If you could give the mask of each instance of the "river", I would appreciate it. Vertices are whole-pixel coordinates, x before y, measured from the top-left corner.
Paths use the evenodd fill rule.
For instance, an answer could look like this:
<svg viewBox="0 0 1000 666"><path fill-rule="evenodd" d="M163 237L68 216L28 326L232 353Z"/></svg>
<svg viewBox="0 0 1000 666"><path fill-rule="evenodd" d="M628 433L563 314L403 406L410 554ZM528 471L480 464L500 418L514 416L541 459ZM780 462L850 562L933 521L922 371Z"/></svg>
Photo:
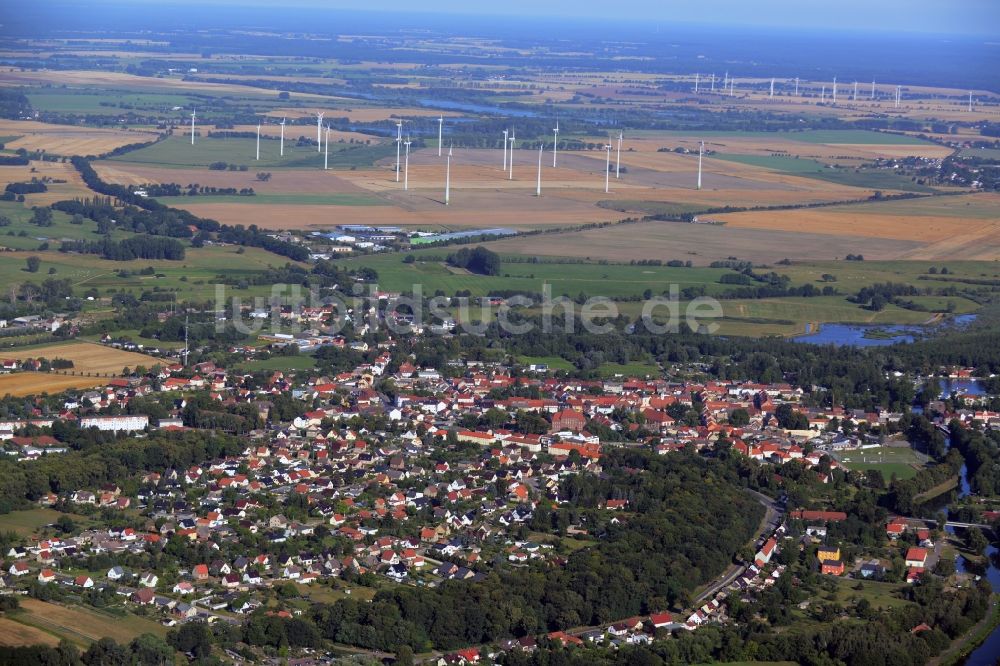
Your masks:
<svg viewBox="0 0 1000 666"><path fill-rule="evenodd" d="M990 634L982 644L978 647L961 663L967 666L995 666L1000 656L1000 626L997 626ZM1000 593L1000 570L997 566L997 547L991 544L985 550L988 565L986 576L994 593ZM971 494L971 488L968 480L966 467L963 463L960 473L960 485L958 491L958 498L963 498ZM964 573L968 568L964 557L959 554L956 558L956 570ZM956 528L946 527L947 532L954 534ZM942 509L948 514L951 506L945 505Z"/></svg>

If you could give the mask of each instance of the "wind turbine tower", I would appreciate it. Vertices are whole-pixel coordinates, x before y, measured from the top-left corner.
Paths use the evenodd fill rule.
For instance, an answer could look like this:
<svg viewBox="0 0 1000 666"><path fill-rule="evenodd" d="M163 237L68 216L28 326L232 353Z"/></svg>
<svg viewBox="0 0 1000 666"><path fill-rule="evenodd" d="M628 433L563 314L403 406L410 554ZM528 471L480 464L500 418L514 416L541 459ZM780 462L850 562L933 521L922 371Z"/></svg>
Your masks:
<svg viewBox="0 0 1000 666"><path fill-rule="evenodd" d="M541 184L542 162L542 158L543 148L540 144L539 148L538 163L537 171L536 190L536 196L541 197Z"/></svg>
<svg viewBox="0 0 1000 666"><path fill-rule="evenodd" d="M774 77L772 77L770 83L770 88L769 97L773 99L774 93L774 89L775 81Z"/></svg>
<svg viewBox="0 0 1000 666"><path fill-rule="evenodd" d="M715 92L715 84L716 78L714 72L711 74L710 83L710 92L713 93Z"/></svg>
<svg viewBox="0 0 1000 666"><path fill-rule="evenodd" d="M722 92L725 93L726 89L728 88L729 84L728 70L726 70L724 75L724 79L722 88Z"/></svg>
<svg viewBox="0 0 1000 666"><path fill-rule="evenodd" d="M402 129L402 121L397 121L396 125L397 127L397 136L396 140L397 146L396 174L396 182L399 183L400 171L400 156L402 140L401 127Z"/></svg>
<svg viewBox="0 0 1000 666"><path fill-rule="evenodd" d="M259 161L260 157L260 137L261 125L262 124L258 123L257 131L256 144L256 160Z"/></svg>
<svg viewBox="0 0 1000 666"><path fill-rule="evenodd" d="M858 83L856 80L854 83L853 101L857 102L858 92Z"/></svg>
<svg viewBox="0 0 1000 666"><path fill-rule="evenodd" d="M438 118L439 126L438 149L438 157L441 157L442 153L442 143L443 121L443 115Z"/></svg>
<svg viewBox="0 0 1000 666"><path fill-rule="evenodd" d="M605 147L606 151L606 155L605 184L605 193L609 193L609 187L610 165L610 154L613 146L609 143Z"/></svg>
<svg viewBox="0 0 1000 666"><path fill-rule="evenodd" d="M799 95L799 79L797 76L795 79L795 96L798 97Z"/></svg>
<svg viewBox="0 0 1000 666"><path fill-rule="evenodd" d="M871 87L871 92L870 99L873 100L875 99L875 88L876 84L874 79L873 79Z"/></svg>
<svg viewBox="0 0 1000 666"><path fill-rule="evenodd" d="M900 104L901 98L901 86L897 85L896 87L895 102L895 108L898 109Z"/></svg>
<svg viewBox="0 0 1000 666"><path fill-rule="evenodd" d="M286 122L286 118L283 118L280 124L281 128L280 133L280 156L284 157L283 156L284 146L284 130Z"/></svg>
<svg viewBox="0 0 1000 666"><path fill-rule="evenodd" d="M503 171L506 172L507 170L507 143L508 145L510 131L506 129L502 131L504 136L503 145Z"/></svg>
<svg viewBox="0 0 1000 666"><path fill-rule="evenodd" d="M702 165L704 149L704 143L703 140L700 144L699 149L698 173L697 182L697 189L700 190L702 189Z"/></svg>
<svg viewBox="0 0 1000 666"><path fill-rule="evenodd" d="M196 111L197 110L193 109L191 115L191 145L194 145L195 141L195 129Z"/></svg>
<svg viewBox="0 0 1000 666"><path fill-rule="evenodd" d="M317 112L317 152L320 152L321 148L321 136L322 120L324 116L324 112Z"/></svg>
<svg viewBox="0 0 1000 666"><path fill-rule="evenodd" d="M404 143L405 147L405 156L404 179L404 190L408 190L408 164L410 149L411 142L408 136L407 139Z"/></svg>
<svg viewBox="0 0 1000 666"><path fill-rule="evenodd" d="M557 164L557 150L558 144L559 124L557 119L556 126L554 129L554 134L553 157L553 168L555 168Z"/></svg>
<svg viewBox="0 0 1000 666"><path fill-rule="evenodd" d="M973 94L971 90L969 93L968 108L968 112L972 112L973 108Z"/></svg>
<svg viewBox="0 0 1000 666"><path fill-rule="evenodd" d="M324 170L328 170L328 158L329 136L329 129L328 125L325 129L324 157Z"/></svg>
<svg viewBox="0 0 1000 666"><path fill-rule="evenodd" d="M617 149L616 170L616 179L620 179L620 165L621 151L623 139L623 132L620 131L619 133Z"/></svg>
<svg viewBox="0 0 1000 666"><path fill-rule="evenodd" d="M835 106L837 102L837 81L836 77L833 77L832 90L832 101Z"/></svg>
<svg viewBox="0 0 1000 666"><path fill-rule="evenodd" d="M821 88L821 103L825 103L825 91L826 89L824 84Z"/></svg>
<svg viewBox="0 0 1000 666"><path fill-rule="evenodd" d="M696 73L695 78L694 93L698 95L699 89L699 73Z"/></svg>
<svg viewBox="0 0 1000 666"><path fill-rule="evenodd" d="M511 130L510 141L510 153L509 166L509 180L513 180L513 152L515 144L516 138L513 130Z"/></svg>
<svg viewBox="0 0 1000 666"><path fill-rule="evenodd" d="M452 148L450 145L448 156L447 154L446 173L445 203L445 205L449 205L450 201L450 168L452 157Z"/></svg>

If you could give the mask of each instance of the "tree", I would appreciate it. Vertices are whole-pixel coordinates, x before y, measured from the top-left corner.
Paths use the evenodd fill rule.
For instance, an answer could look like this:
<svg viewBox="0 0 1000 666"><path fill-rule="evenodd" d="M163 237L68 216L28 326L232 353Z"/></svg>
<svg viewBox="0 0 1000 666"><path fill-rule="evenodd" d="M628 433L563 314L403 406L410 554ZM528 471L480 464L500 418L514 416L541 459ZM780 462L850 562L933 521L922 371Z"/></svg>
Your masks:
<svg viewBox="0 0 1000 666"><path fill-rule="evenodd" d="M747 410L743 408L738 408L729 413L729 423L734 426L739 427L747 425L749 422L749 414Z"/></svg>
<svg viewBox="0 0 1000 666"><path fill-rule="evenodd" d="M167 636L167 643L182 652L193 654L196 658L207 657L211 652L212 645L210 629L205 622L197 621L185 623L177 630L169 632Z"/></svg>
<svg viewBox="0 0 1000 666"><path fill-rule="evenodd" d="M127 648L118 644L113 638L105 637L92 644L81 657L83 663L89 666L129 666L132 662Z"/></svg>
<svg viewBox="0 0 1000 666"><path fill-rule="evenodd" d="M64 514L58 518L55 524L57 530L65 534L67 533L71 533L76 530L76 525L70 516Z"/></svg>
<svg viewBox="0 0 1000 666"><path fill-rule="evenodd" d="M135 638L129 645L129 649L137 663L143 666L167 666L174 663L174 650L160 638L152 634L145 633Z"/></svg>
<svg viewBox="0 0 1000 666"><path fill-rule="evenodd" d="M41 262L40 257L34 256L29 256L26 260L26 270L31 273L35 273L39 270Z"/></svg>
<svg viewBox="0 0 1000 666"><path fill-rule="evenodd" d="M397 666L412 666L414 657L413 649L407 645L403 645L396 649L396 659L394 663Z"/></svg>
<svg viewBox="0 0 1000 666"><path fill-rule="evenodd" d="M32 210L32 216L29 222L38 226L43 227L52 226L53 222L52 209L47 207L34 207Z"/></svg>
<svg viewBox="0 0 1000 666"><path fill-rule="evenodd" d="M987 539L980 528L974 527L967 530L966 542L971 551L978 554L984 552L989 544Z"/></svg>

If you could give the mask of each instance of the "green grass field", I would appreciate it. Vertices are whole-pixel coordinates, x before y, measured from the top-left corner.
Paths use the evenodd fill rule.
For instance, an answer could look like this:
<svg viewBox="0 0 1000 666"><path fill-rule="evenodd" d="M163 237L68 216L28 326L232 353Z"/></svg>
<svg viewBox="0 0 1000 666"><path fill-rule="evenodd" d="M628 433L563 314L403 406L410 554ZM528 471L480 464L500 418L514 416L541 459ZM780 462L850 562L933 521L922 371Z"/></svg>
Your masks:
<svg viewBox="0 0 1000 666"><path fill-rule="evenodd" d="M560 357L556 357L552 356L546 357L518 356L518 362L525 366L536 364L544 364L548 365L549 369L554 371L563 370L570 371L574 369L573 364Z"/></svg>
<svg viewBox="0 0 1000 666"><path fill-rule="evenodd" d="M61 517L67 515L78 525L90 522L87 517L75 514L67 514L48 508L37 508L28 510L16 511L5 514L0 514L0 532L12 531L23 537L28 537L47 525L54 523Z"/></svg>
<svg viewBox="0 0 1000 666"><path fill-rule="evenodd" d="M935 189L912 181L909 177L901 176L889 171L862 170L856 171L851 168L830 168L815 160L779 155L714 154L712 158L775 170L790 174L848 186L919 193L933 193Z"/></svg>
<svg viewBox="0 0 1000 666"><path fill-rule="evenodd" d="M42 281L48 277L70 279L75 294L82 295L90 289L96 289L99 297L106 297L115 292L128 292L137 295L145 291L175 291L178 299L216 300L218 279L237 280L251 277L269 266L282 266L290 260L258 248L246 247L241 255L235 246L207 246L203 248L188 248L183 261L150 260L146 261L109 261L95 255L64 254L55 251L0 254L0 283L6 284ZM271 285L257 285L242 289L235 285L222 285L222 294L228 302L233 296L246 300L256 296L266 296L272 293ZM38 273L25 272L26 257L33 255L42 259ZM145 267L153 267L155 275L132 275L123 278L118 275L120 270L135 271ZM107 304L96 302L94 306L107 308ZM57 271L50 276L48 270L52 267Z"/></svg>
<svg viewBox="0 0 1000 666"><path fill-rule="evenodd" d="M647 362L631 362L626 364L610 363L602 364L598 369L598 373L603 377L613 377L619 375L625 377L640 377L649 376L655 378L660 377L661 371L655 363Z"/></svg>
<svg viewBox="0 0 1000 666"><path fill-rule="evenodd" d="M843 604L855 599L866 598L874 608L893 608L908 605L912 603L901 598L901 593L908 586L904 584L865 580L861 581L844 578L836 578L838 587L835 597L837 601ZM853 589L860 584L863 589L859 590Z"/></svg>
<svg viewBox="0 0 1000 666"><path fill-rule="evenodd" d="M161 112L169 111L174 107L184 107L188 109L200 103L204 105L204 99L182 94L158 93L139 93L110 90L98 92L91 92L92 88L70 93L64 89L34 90L27 94L33 108L49 112L117 115L128 110L149 110ZM177 111L177 115L183 115L184 111Z"/></svg>
<svg viewBox="0 0 1000 666"><path fill-rule="evenodd" d="M659 138L696 137L705 139L720 138L763 138L772 137L783 140L790 140L810 144L856 144L879 145L921 145L929 142L912 136L886 133L864 130L808 130L797 132L737 131L711 131L677 130L673 131L653 130L630 131L629 135L644 138Z"/></svg>
<svg viewBox="0 0 1000 666"><path fill-rule="evenodd" d="M14 249L33 250L44 242L48 242L53 249L57 249L59 244L63 239L97 241L101 238L96 232L97 227L94 221L85 218L81 225L71 224L69 215L59 211L53 211L52 226L40 227L29 222L32 216L31 210L23 203L0 201L0 215L10 219L11 225L0 228L0 245ZM110 236L114 240L120 240L135 234L115 229Z"/></svg>
<svg viewBox="0 0 1000 666"><path fill-rule="evenodd" d="M304 136L308 139L314 136L314 127L295 126L286 128L284 157L280 155L279 140L271 139L261 140L261 160L255 160L256 140L252 138L210 138L203 136L197 137L194 145L190 144L188 137L176 135L153 145L108 159L112 161L154 165L174 168L205 167L215 162L244 165L253 170L281 168L323 168L323 154L317 153L315 144L297 144L297 136ZM331 168L344 168L370 166L377 160L388 156L394 149L387 144L370 146L342 143L330 144L329 164Z"/></svg>
<svg viewBox="0 0 1000 666"><path fill-rule="evenodd" d="M882 472L884 478L888 480L894 475L902 479L912 478L918 472L918 467L926 463L927 457L907 446L884 446L876 448L846 452L838 458L851 470L878 470Z"/></svg>
<svg viewBox="0 0 1000 666"><path fill-rule="evenodd" d="M639 296L648 288L655 294L676 283L680 289L704 284L710 293L722 291L727 287L718 283L719 278L730 270L710 268L676 268L660 266L536 263L502 263L500 276L484 276L453 270L442 261L433 258L445 256L454 249L443 248L410 252L419 260L410 264L403 263L400 254L390 254L352 258L337 262L347 267L370 267L378 272L379 287L392 291L410 291L416 283L422 285L423 293L431 296L439 289L449 296L460 290L468 290L475 296L485 295L497 290L517 290L540 293L544 284L549 284L553 298L566 294L573 298L582 292L590 296L606 296L612 298ZM420 257L431 257L426 261L421 261Z"/></svg>

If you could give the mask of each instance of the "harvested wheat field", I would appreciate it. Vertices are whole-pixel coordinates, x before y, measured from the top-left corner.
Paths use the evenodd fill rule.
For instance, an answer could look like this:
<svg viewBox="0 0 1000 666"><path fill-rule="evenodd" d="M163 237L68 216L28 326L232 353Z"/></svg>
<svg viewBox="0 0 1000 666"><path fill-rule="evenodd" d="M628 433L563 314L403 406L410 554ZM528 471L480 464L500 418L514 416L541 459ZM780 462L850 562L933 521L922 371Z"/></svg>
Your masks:
<svg viewBox="0 0 1000 666"><path fill-rule="evenodd" d="M55 647L59 642L59 638L40 629L20 623L5 617L0 617L0 646L17 647L42 644Z"/></svg>
<svg viewBox="0 0 1000 666"><path fill-rule="evenodd" d="M790 234L802 232L920 242L918 246L899 258L932 260L943 259L994 260L1000 259L1000 203L996 195L968 195L975 199L963 201L967 197L947 197L834 207L821 209L786 211L752 211L712 216L732 228L779 231Z"/></svg>
<svg viewBox="0 0 1000 666"><path fill-rule="evenodd" d="M21 148L31 151L41 150L61 155L94 155L101 154L125 145L151 141L158 136L154 132L138 130L115 130L50 124L33 121L0 120L0 135L19 137L5 143L5 148L12 151Z"/></svg>
<svg viewBox="0 0 1000 666"><path fill-rule="evenodd" d="M89 196L93 193L85 186L78 172L69 163L41 161L31 161L27 166L0 166L0 187L13 182L27 182L34 178L49 178L53 182L47 182L47 192L24 195L28 207L34 206L48 205L57 201Z"/></svg>
<svg viewBox="0 0 1000 666"><path fill-rule="evenodd" d="M121 643L126 644L141 633L152 633L161 636L166 634L167 629L155 621L128 614L120 616L87 607L66 605L41 601L29 598L21 598L21 604L25 621L82 645L86 645L103 637L110 637Z"/></svg>
<svg viewBox="0 0 1000 666"><path fill-rule="evenodd" d="M341 171L305 170L288 171L284 170L270 171L271 175L267 181L257 180L256 172L222 171L194 167L181 169L161 167L135 163L100 161L92 164L103 180L112 183L126 185L177 183L183 186L194 183L204 186L241 189L249 187L259 194L317 194L364 193L365 189L355 185ZM212 201L209 196L203 201Z"/></svg>
<svg viewBox="0 0 1000 666"><path fill-rule="evenodd" d="M101 386L106 382L107 378L71 376L49 373L22 372L6 375L0 375L0 396L10 395L16 397L46 393L53 394L72 389L91 388Z"/></svg>
<svg viewBox="0 0 1000 666"><path fill-rule="evenodd" d="M924 246L917 241L815 233L791 233L775 230L673 222L647 222L574 232L508 239L490 243L489 247L496 252L528 255L609 259L613 261L629 261L635 259L690 260L696 265L706 265L712 261L735 257L759 263L771 263L792 256L799 260L829 260L841 258L851 253L863 253L867 259L895 259Z"/></svg>
<svg viewBox="0 0 1000 666"><path fill-rule="evenodd" d="M90 342L78 341L74 342L35 346L22 349L0 350L0 358L25 359L43 357L49 359L61 358L74 361L73 371L87 373L97 373L115 376L119 375L124 367L133 367L137 365L151 366L164 363L161 359L146 355L122 350Z"/></svg>

